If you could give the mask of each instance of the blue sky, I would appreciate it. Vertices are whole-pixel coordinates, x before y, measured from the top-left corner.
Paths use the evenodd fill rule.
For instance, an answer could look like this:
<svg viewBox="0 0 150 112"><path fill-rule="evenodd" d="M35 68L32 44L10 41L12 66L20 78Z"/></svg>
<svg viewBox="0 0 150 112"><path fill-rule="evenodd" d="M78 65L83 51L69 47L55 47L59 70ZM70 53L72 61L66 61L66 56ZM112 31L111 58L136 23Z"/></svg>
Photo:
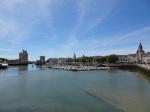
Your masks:
<svg viewBox="0 0 150 112"><path fill-rule="evenodd" d="M47 60L49 58L68 57L72 57L75 51L77 57L84 55L89 56L98 55L121 54L126 54L135 53L137 49L139 42L142 42L145 51L150 51L150 0L0 0L0 57L4 57L10 59L18 59L19 55L23 48L28 51L29 55L29 60L38 60L40 55L45 55Z"/></svg>

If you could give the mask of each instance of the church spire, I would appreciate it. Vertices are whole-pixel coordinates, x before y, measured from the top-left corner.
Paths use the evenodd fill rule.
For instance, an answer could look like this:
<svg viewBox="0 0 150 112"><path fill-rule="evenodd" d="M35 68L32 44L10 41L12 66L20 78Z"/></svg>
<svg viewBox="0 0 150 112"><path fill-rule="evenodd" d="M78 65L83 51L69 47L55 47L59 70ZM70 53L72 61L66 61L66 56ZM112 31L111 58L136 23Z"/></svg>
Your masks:
<svg viewBox="0 0 150 112"><path fill-rule="evenodd" d="M73 58L75 63L76 59L76 54L74 52L74 57Z"/></svg>

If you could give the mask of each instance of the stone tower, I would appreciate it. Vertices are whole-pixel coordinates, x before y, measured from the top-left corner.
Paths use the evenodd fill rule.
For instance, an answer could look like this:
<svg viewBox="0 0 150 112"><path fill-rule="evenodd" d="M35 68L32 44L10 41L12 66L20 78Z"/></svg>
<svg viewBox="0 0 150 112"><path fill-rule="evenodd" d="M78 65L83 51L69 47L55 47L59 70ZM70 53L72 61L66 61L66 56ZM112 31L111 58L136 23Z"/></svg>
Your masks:
<svg viewBox="0 0 150 112"><path fill-rule="evenodd" d="M23 50L23 51L19 53L19 59L20 63L25 64L29 63L28 62L28 54L26 50Z"/></svg>
<svg viewBox="0 0 150 112"><path fill-rule="evenodd" d="M136 53L137 61L137 63L143 63L142 58L144 53L143 49L143 45L142 47L141 42L138 47L138 49Z"/></svg>

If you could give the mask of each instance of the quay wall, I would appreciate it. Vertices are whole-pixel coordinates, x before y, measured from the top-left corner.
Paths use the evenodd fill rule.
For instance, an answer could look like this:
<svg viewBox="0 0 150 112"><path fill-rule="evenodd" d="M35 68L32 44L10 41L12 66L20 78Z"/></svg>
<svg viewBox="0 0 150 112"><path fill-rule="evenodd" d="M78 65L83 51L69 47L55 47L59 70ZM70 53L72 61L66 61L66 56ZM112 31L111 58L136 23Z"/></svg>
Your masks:
<svg viewBox="0 0 150 112"><path fill-rule="evenodd" d="M127 68L129 67L132 68L130 67L135 68L138 66L135 64L107 64L104 66L111 67L126 67Z"/></svg>
<svg viewBox="0 0 150 112"><path fill-rule="evenodd" d="M106 64L106 66L111 67L125 68L131 68L135 69L140 72L150 77L150 66L149 65L137 64Z"/></svg>
<svg viewBox="0 0 150 112"><path fill-rule="evenodd" d="M137 65L137 70L142 73L150 77L150 69L148 67L144 67L139 65Z"/></svg>
<svg viewBox="0 0 150 112"><path fill-rule="evenodd" d="M28 63L18 63L14 64L16 63L11 64L13 63L7 65L12 66L24 65L28 65Z"/></svg>

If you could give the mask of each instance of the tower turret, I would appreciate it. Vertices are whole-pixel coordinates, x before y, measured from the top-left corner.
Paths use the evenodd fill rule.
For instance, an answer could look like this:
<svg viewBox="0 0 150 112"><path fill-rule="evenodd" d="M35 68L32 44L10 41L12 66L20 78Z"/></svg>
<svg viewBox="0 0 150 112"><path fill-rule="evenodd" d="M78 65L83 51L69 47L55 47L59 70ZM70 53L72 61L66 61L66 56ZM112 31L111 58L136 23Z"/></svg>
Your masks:
<svg viewBox="0 0 150 112"><path fill-rule="evenodd" d="M140 43L138 48L139 52L143 52L143 47L141 43Z"/></svg>
<svg viewBox="0 0 150 112"><path fill-rule="evenodd" d="M143 57L144 52L142 44L140 43L138 47L137 56L137 62L139 63L143 63L142 57Z"/></svg>

